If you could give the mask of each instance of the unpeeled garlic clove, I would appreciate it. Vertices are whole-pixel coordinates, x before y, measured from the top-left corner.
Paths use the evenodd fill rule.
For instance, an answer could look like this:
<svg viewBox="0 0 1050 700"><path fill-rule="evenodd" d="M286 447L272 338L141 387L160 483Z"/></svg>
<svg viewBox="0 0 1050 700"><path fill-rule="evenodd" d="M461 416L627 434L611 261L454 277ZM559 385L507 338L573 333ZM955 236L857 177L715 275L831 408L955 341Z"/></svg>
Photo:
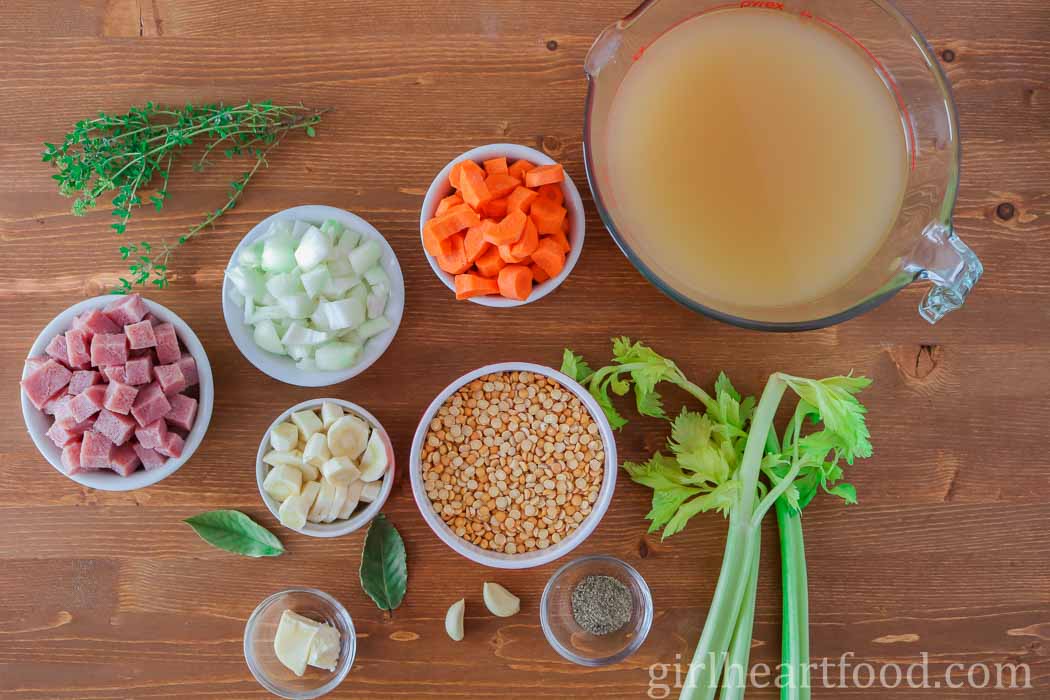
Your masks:
<svg viewBox="0 0 1050 700"><path fill-rule="evenodd" d="M499 617L509 617L514 615L520 611L520 599L512 594L505 588L497 583L485 582L483 586L483 598L486 606L490 612Z"/></svg>
<svg viewBox="0 0 1050 700"><path fill-rule="evenodd" d="M445 629L450 638L455 641L461 641L464 637L464 625L465 599L461 599L448 608L445 619Z"/></svg>

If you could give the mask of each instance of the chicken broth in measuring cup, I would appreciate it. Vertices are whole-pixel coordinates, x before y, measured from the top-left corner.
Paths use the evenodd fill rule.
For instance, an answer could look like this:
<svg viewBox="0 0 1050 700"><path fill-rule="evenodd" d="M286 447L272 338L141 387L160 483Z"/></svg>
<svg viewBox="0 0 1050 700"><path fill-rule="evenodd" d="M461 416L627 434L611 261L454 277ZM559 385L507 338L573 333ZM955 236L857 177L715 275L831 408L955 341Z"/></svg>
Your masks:
<svg viewBox="0 0 1050 700"><path fill-rule="evenodd" d="M885 240L898 215L908 178L908 152L905 125L895 96L872 58L846 35L813 18L783 12L750 9L711 12L683 22L648 46L629 70L613 101L606 136L613 204L622 220L621 234L643 263L676 289L716 310L721 306L771 308L807 303L838 290L863 269Z"/></svg>

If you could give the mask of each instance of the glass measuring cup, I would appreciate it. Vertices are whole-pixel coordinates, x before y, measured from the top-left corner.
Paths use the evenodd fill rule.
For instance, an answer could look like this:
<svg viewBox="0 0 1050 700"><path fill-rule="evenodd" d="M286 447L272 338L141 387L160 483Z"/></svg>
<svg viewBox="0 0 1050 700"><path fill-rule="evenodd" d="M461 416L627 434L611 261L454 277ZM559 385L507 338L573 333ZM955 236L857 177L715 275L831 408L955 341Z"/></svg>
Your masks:
<svg viewBox="0 0 1050 700"><path fill-rule="evenodd" d="M790 331L814 329L840 323L877 306L914 281L929 281L933 286L920 305L920 315L932 324L960 307L984 271L979 259L954 232L952 217L959 181L960 148L956 109L948 83L924 37L889 0L739 0L727 3L716 0L646 0L634 12L601 32L584 62L589 84L585 120L584 149L588 179L602 220L626 256L659 289L688 307L724 321L753 329ZM905 130L910 170L902 203L893 226L867 265L842 287L820 298L792 305L761 309L705 300L677 288L657 271L658 266L631 243L632 232L626 229L611 185L607 141L611 105L629 69L653 42L678 25L708 12L788 12L815 23L862 50L896 98Z"/></svg>

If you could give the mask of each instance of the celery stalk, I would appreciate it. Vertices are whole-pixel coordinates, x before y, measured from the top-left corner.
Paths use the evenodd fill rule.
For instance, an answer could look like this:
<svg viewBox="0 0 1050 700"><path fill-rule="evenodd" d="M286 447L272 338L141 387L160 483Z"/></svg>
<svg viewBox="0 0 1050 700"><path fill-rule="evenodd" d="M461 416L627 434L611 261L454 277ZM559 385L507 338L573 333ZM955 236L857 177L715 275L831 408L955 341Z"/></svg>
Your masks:
<svg viewBox="0 0 1050 700"><path fill-rule="evenodd" d="M782 670L781 700L807 700L811 697L810 678L808 599L807 572L801 518L801 514L781 498L776 503L776 508L781 548L783 609L782 640Z"/></svg>
<svg viewBox="0 0 1050 700"><path fill-rule="evenodd" d="M719 700L743 700L749 671L750 654L752 643L761 548L761 529L754 532L755 543L753 556L750 565L745 595L733 634L724 675L723 689Z"/></svg>

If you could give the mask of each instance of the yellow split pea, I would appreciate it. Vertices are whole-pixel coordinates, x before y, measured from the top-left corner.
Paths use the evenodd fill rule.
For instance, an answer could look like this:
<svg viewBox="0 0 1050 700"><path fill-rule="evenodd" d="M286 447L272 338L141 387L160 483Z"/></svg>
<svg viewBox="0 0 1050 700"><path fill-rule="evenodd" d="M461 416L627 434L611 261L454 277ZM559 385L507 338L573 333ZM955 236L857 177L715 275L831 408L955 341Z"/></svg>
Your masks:
<svg viewBox="0 0 1050 700"><path fill-rule="evenodd" d="M554 380L528 371L488 374L463 386L443 404L431 422L421 454L425 487L432 508L459 537L485 549L513 554L545 549L565 538L581 524L595 504L603 480L605 455L598 427L581 400Z"/></svg>

